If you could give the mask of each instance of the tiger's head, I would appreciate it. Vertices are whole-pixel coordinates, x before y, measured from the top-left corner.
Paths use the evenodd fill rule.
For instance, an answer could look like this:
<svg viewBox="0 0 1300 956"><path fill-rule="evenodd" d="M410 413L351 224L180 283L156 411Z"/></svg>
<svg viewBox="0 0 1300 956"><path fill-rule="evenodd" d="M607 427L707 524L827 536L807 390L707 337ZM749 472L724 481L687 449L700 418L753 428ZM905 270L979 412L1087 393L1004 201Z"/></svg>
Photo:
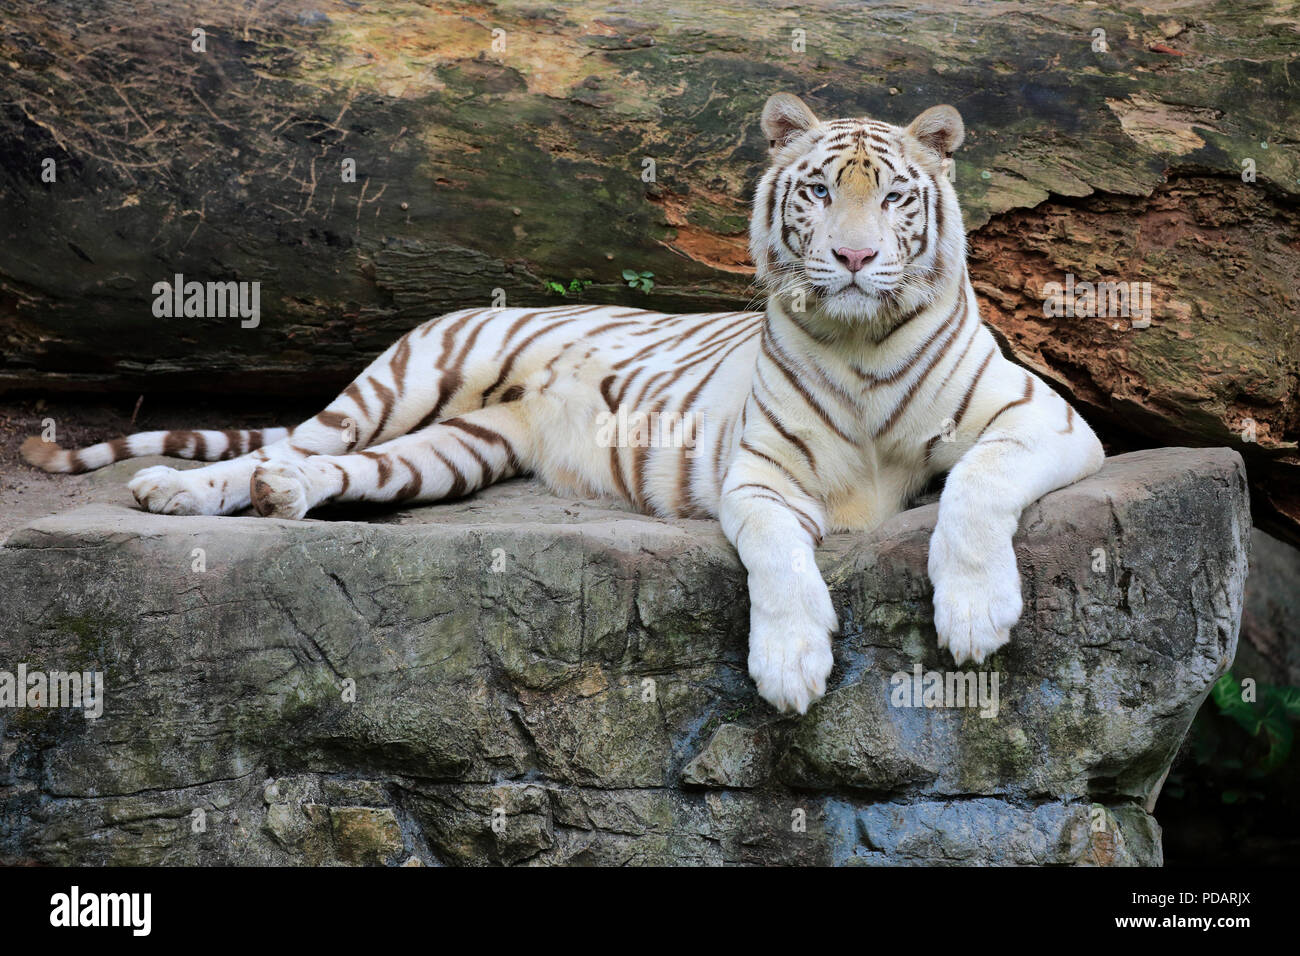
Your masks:
<svg viewBox="0 0 1300 956"><path fill-rule="evenodd" d="M883 335L910 313L934 300L952 276L961 274L965 263L965 235L955 192L948 178L952 154L965 137L961 117L952 106L940 105L926 110L905 128L865 118L819 121L806 104L792 94L778 93L767 100L760 124L770 147L769 164L755 193L749 240L758 280L768 291L796 302L795 306L833 324L861 324Z"/></svg>

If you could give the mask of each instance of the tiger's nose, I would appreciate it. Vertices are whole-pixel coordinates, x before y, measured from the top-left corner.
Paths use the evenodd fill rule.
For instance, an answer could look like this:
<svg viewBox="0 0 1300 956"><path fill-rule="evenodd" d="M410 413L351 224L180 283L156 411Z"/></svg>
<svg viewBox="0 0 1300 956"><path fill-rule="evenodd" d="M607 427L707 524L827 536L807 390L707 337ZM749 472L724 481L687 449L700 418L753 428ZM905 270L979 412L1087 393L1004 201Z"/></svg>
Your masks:
<svg viewBox="0 0 1300 956"><path fill-rule="evenodd" d="M835 257L846 266L851 273L855 273L863 268L865 264L876 256L877 250L869 248L861 249L853 249L842 247L833 251Z"/></svg>

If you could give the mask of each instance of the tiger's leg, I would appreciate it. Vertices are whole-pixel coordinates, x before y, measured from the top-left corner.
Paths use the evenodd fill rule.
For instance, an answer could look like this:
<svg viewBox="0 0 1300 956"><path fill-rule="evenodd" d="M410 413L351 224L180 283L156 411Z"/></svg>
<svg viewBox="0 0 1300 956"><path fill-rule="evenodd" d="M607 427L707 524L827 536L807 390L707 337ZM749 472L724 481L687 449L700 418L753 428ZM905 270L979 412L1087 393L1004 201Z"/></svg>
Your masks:
<svg viewBox="0 0 1300 956"><path fill-rule="evenodd" d="M1020 582L1012 540L1024 508L1046 494L1096 472L1104 460L1102 445L1086 423L1042 382L1021 371L1026 391L993 413L973 445L950 471L940 500L939 514L930 544L928 567L934 590L935 623L939 647L948 647L958 665L968 660L979 663L1010 640L1010 628L1018 621L1022 608Z"/></svg>
<svg viewBox="0 0 1300 956"><path fill-rule="evenodd" d="M189 515L232 514L250 505L250 481L256 468L267 460L301 460L313 454L337 454L362 449L377 441L404 433L443 401L442 381L435 379L428 388L407 386L407 368L417 336L429 323L402 337L380 356L321 413L290 430L288 437L251 453L223 462L183 471L162 465L139 470L127 485L143 509L160 514ZM455 321L458 316L478 313L453 313L434 321Z"/></svg>
<svg viewBox="0 0 1300 956"><path fill-rule="evenodd" d="M182 470L163 465L147 467L137 471L127 486L144 510L160 514L181 515L225 515L239 511L249 506L249 481L257 465L270 458L301 457L305 454L346 450L349 446L349 437L356 432L350 423L356 420L338 409L343 404L337 399L327 409L292 430L289 437L246 455L198 468Z"/></svg>
<svg viewBox="0 0 1300 956"><path fill-rule="evenodd" d="M351 502L430 502L449 497L458 497L521 472L530 444L523 401L512 401L468 412L354 454L312 456L295 460L274 460L258 465L252 479L252 503L261 516L299 519L321 504Z"/></svg>
<svg viewBox="0 0 1300 956"><path fill-rule="evenodd" d="M780 464L743 444L728 470L721 495L719 515L725 535L735 547L747 572L750 601L749 671L761 696L779 710L805 712L810 704L824 694L833 663L830 635L838 625L829 591L815 563L814 551L827 526L823 506L802 489L795 477Z"/></svg>

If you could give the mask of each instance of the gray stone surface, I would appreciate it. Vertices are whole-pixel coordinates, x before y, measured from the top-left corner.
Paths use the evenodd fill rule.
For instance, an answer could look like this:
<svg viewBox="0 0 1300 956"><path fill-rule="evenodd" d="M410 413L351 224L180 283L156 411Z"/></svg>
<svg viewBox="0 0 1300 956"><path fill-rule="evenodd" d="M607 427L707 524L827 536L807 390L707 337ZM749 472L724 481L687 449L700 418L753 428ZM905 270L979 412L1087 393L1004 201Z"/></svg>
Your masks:
<svg viewBox="0 0 1300 956"><path fill-rule="evenodd" d="M803 718L780 717L756 696L744 669L747 601L739 562L714 523L661 520L551 496L522 481L450 505L290 522L253 518L177 518L143 514L112 498L17 529L0 548L0 670L101 670L107 679L103 715L93 721L67 708L0 709L0 861L49 863L555 864L560 863L1124 864L1160 862L1160 830L1147 808L1201 700L1235 655L1251 528L1241 459L1229 450L1162 449L1112 458L1099 475L1049 496L1026 511L1017 540L1026 610L1009 646L979 670L999 678L996 717L970 707L901 708L891 674L952 670L936 647L924 561L936 506L917 507L866 536L836 535L818 552L843 624L829 694ZM96 476L113 496L137 461Z"/></svg>

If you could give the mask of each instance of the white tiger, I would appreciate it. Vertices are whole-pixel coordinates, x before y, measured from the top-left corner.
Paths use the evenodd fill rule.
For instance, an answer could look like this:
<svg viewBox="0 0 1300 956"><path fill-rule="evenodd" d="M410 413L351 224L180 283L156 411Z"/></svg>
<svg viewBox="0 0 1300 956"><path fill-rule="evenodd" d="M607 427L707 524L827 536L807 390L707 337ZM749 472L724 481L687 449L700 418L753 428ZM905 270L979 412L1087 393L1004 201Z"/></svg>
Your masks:
<svg viewBox="0 0 1300 956"><path fill-rule="evenodd" d="M159 466L138 471L129 486L142 507L161 514L230 514L252 505L261 515L296 519L328 501L427 502L458 496L518 473L533 472L559 493L617 497L659 516L717 516L747 570L750 601L749 669L760 694L778 709L803 712L827 690L837 618L813 552L827 532L868 530L899 511L934 474L948 471L929 557L938 640L958 662L981 661L1006 643L1023 607L1012 540L1022 509L1041 496L1098 470L1104 453L1090 427L1042 381L1004 358L980 317L966 269L965 237L957 199L945 173L965 133L959 114L949 105L930 108L904 128L864 118L820 122L798 97L777 93L765 105L761 126L770 145L769 165L756 191L750 233L758 280L768 292L766 311L673 315L615 306L465 310L430 320L396 342L321 413L293 429L145 432L71 452L32 437L22 447L27 461L54 472L83 471L127 457L163 453L220 463L185 471ZM620 413L643 422L652 414L685 424L678 443L607 442L609 416Z"/></svg>

